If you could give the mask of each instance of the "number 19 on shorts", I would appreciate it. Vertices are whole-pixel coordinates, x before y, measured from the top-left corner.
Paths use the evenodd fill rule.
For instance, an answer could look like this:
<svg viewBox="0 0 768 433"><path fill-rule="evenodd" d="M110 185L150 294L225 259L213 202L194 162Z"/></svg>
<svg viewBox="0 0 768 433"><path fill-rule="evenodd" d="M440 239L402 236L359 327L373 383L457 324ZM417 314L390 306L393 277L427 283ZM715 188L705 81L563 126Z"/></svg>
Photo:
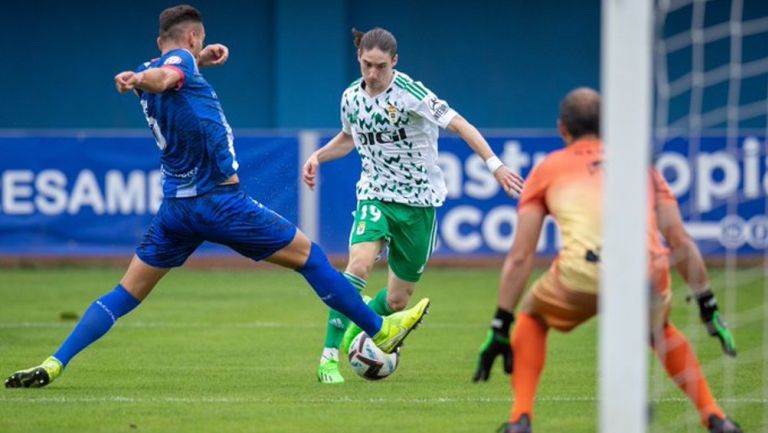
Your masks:
<svg viewBox="0 0 768 433"><path fill-rule="evenodd" d="M356 230L356 235L361 235L365 232L366 226L366 221L377 222L381 219L382 214L379 208L372 204L363 204L360 209L360 218Z"/></svg>

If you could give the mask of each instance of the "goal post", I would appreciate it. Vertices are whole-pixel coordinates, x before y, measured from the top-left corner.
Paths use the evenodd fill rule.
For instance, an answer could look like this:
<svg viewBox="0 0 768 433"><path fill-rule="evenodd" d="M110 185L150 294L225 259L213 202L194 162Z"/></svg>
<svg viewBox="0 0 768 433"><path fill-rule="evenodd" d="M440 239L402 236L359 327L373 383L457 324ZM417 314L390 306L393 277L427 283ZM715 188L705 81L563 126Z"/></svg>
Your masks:
<svg viewBox="0 0 768 433"><path fill-rule="evenodd" d="M603 224L604 238L600 295L599 352L599 432L604 433L646 433L648 424L647 390L648 330L648 300L646 231L647 217L647 177L651 148L653 1L637 0L602 0L601 44L602 135L605 145L605 178Z"/></svg>

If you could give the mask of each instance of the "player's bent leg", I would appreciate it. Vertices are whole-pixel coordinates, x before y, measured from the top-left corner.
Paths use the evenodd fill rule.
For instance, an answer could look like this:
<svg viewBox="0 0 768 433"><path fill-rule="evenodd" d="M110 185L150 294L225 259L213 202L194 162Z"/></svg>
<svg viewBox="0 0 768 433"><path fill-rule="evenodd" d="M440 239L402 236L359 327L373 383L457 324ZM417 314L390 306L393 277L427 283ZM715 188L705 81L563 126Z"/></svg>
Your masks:
<svg viewBox="0 0 768 433"><path fill-rule="evenodd" d="M512 386L514 390L514 400L509 422L505 431L518 432L529 432L533 415L533 406L537 388L545 363L548 328L543 320L536 311L525 307L518 316L511 337L511 343L513 355L514 374L512 376ZM524 303L530 306L530 301Z"/></svg>
<svg viewBox="0 0 768 433"><path fill-rule="evenodd" d="M539 380L545 364L547 335L550 327L564 332L568 332L593 316L597 310L597 297L594 293L579 292L571 289L562 284L554 273L547 271L535 282L530 292L525 297L513 331L511 340L513 355L514 373L512 377L512 384L514 391L514 401L508 427L513 431L526 431L533 419L534 400ZM516 430L518 422L523 430Z"/></svg>
<svg viewBox="0 0 768 433"><path fill-rule="evenodd" d="M359 326L370 336L375 344L386 353L391 353L401 346L403 341L421 321L428 310L429 300L424 298L412 308L392 315L383 319L372 310L357 293L353 286L338 272L331 266L322 250L315 244L311 244L310 252L304 264L296 270L309 282L320 298L330 307L342 313ZM301 232L297 231L297 237L307 238ZM288 253L282 257L291 257ZM295 238L292 244L298 241Z"/></svg>
<svg viewBox="0 0 768 433"><path fill-rule="evenodd" d="M688 397L698 410L702 424L713 432L739 432L737 425L726 418L725 413L718 405L712 393L691 345L682 333L668 321L660 332L656 332L654 336L654 350L665 368L669 376Z"/></svg>
<svg viewBox="0 0 768 433"><path fill-rule="evenodd" d="M384 318L381 330L376 334L372 336L372 340L380 349L386 353L392 353L402 346L404 340L421 322L424 316L428 313L430 302L429 298L424 298L419 301L412 308L398 312Z"/></svg>
<svg viewBox="0 0 768 433"><path fill-rule="evenodd" d="M120 283L133 297L140 301L144 300L161 279L170 271L170 267L158 267L150 265L146 263L136 255L134 255Z"/></svg>
<svg viewBox="0 0 768 433"><path fill-rule="evenodd" d="M384 241L380 239L372 241L359 242L351 245L349 252L349 261L346 267L345 272L363 280L367 281L370 273L378 256L385 245Z"/></svg>
<svg viewBox="0 0 768 433"><path fill-rule="evenodd" d="M162 276L167 273L168 269L155 268L144 263L134 256L124 277L116 287L93 302L85 312L80 320L73 330L57 351L38 366L15 372L5 382L6 388L35 387L46 386L58 377L74 356L107 333L120 317L124 316L138 306L141 300L145 298Z"/></svg>
<svg viewBox="0 0 768 433"><path fill-rule="evenodd" d="M371 304L386 299L386 305L372 305L373 311L382 312L386 314L394 310L397 312L386 316L385 320L391 320L393 321L402 320L406 327L411 326L413 330L421 321L424 315L427 314L429 306L429 300L425 298L419 301L415 306L408 310L404 310L413 292L415 282L407 281L396 275L391 268L388 280L388 286L385 299L383 295L384 289L371 301ZM376 335L372 340L385 352L390 353L397 349L402 343L402 341L396 341L391 344L392 348L386 348L388 345L383 346L377 342ZM345 335L341 346L347 351L355 335L348 331ZM403 336L404 339L410 331L409 330Z"/></svg>
<svg viewBox="0 0 768 433"><path fill-rule="evenodd" d="M323 384L339 384L345 381L340 371L339 364L339 353L342 346L342 340L346 331L350 326L350 320L341 313L331 308L329 308L325 339L323 349L318 367L317 374L318 381ZM360 294L366 285L366 280L347 271L342 275ZM352 323L352 327L361 330L358 326Z"/></svg>
<svg viewBox="0 0 768 433"><path fill-rule="evenodd" d="M343 380L338 370L338 364L339 352L342 347L342 343L345 332L350 326L350 322L348 318L336 310L329 309L328 320L326 326L326 333L318 373L318 378L321 383L338 383ZM343 275L360 294L365 289L368 277L376 257L383 245L383 241L360 242L351 246L349 260ZM333 367L337 370L332 376L325 373ZM360 331L358 326L352 322L351 326Z"/></svg>
<svg viewBox="0 0 768 433"><path fill-rule="evenodd" d="M406 281L400 278L390 269L388 280L388 286L380 290L377 295L367 303L377 314L384 316L388 316L396 312L404 310L408 303L414 290L415 283ZM352 324L347 329L342 338L341 347L342 351L347 353L352 341L361 331L361 329Z"/></svg>
<svg viewBox="0 0 768 433"><path fill-rule="evenodd" d="M386 245L383 239L365 241L355 243L350 246L350 257L344 275L354 286L362 291L367 283L367 278L371 271L378 256ZM344 327L332 330L330 328L327 337L332 335L339 342L337 346L343 352L347 352L352 339L361 332L361 328L353 323L346 323ZM384 316L391 314L391 312L384 312L379 309L376 304L366 301L371 308L379 315Z"/></svg>
<svg viewBox="0 0 768 433"><path fill-rule="evenodd" d="M406 308L415 289L416 282L411 281L407 281L397 276L391 268L388 275L388 279L386 303L386 307L393 312L401 311Z"/></svg>
<svg viewBox="0 0 768 433"><path fill-rule="evenodd" d="M323 302L330 307L340 312L356 323L370 335L380 331L382 324L382 319L367 306L352 285L337 271L332 267L324 253L317 245L313 243L301 232L297 230L294 238L291 243L268 258L267 261L289 267L294 269L304 277Z"/></svg>
<svg viewBox="0 0 768 433"><path fill-rule="evenodd" d="M310 255L313 244L311 240L299 230L297 229L293 238L290 243L283 248L266 258L265 261L290 269L297 270L305 265Z"/></svg>

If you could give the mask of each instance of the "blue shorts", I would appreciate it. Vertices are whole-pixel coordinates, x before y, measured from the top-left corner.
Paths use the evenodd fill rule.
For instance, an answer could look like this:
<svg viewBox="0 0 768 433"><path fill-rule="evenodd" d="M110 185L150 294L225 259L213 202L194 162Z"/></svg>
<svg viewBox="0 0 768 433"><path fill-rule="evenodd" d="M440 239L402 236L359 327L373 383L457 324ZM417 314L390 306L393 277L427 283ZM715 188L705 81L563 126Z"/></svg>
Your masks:
<svg viewBox="0 0 768 433"><path fill-rule="evenodd" d="M211 191L197 197L165 199L136 251L137 256L144 262L152 266L162 268L170 268L182 265L204 240L225 245L245 256L257 261L268 257L288 245L295 236L297 228L281 216L250 197L236 185L217 186Z"/></svg>

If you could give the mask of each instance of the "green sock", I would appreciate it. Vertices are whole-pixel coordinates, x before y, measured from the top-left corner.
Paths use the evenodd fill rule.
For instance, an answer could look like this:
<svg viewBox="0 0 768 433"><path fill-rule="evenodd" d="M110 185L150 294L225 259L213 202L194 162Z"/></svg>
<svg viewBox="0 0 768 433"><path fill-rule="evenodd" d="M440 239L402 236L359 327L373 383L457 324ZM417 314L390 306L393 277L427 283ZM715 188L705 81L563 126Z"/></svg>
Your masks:
<svg viewBox="0 0 768 433"><path fill-rule="evenodd" d="M329 311L324 348L339 348L345 331L350 322L347 317L335 310L329 308ZM366 281L354 275L344 272L344 277L360 292L366 287Z"/></svg>
<svg viewBox="0 0 768 433"><path fill-rule="evenodd" d="M387 302L387 291L386 287L380 290L376 295L368 304L376 313L382 316L387 316L393 313Z"/></svg>

